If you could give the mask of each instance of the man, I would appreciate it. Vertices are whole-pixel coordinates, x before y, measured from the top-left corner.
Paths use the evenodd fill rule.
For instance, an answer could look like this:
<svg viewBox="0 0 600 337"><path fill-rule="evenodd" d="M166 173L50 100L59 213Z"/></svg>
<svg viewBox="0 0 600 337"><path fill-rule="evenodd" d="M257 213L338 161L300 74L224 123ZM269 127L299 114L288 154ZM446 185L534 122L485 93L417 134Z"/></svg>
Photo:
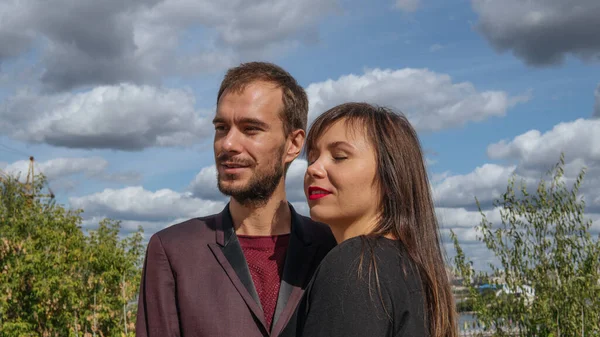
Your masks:
<svg viewBox="0 0 600 337"><path fill-rule="evenodd" d="M140 291L136 329L137 336L211 336L243 336L248 337L292 335L295 328L295 309L309 280L320 261L335 244L335 240L327 227L298 214L287 201L285 189L285 174L290 164L299 154L304 143L308 109L307 94L289 74L278 66L254 61L229 70L225 76L217 97L217 111L213 122L215 127L214 150L219 191L231 197L229 203L221 213L191 220L163 229L152 236L147 249Z"/></svg>

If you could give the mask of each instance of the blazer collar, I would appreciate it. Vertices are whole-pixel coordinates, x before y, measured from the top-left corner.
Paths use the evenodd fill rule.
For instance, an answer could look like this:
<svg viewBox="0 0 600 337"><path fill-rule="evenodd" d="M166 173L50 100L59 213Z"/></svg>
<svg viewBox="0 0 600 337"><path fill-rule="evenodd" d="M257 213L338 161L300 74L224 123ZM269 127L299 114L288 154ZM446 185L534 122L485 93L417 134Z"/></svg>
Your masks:
<svg viewBox="0 0 600 337"><path fill-rule="evenodd" d="M227 246L232 241L232 237L234 237L235 231L229 205L231 204L228 203L216 219L216 243L222 246ZM302 223L303 221L292 205L288 201L288 205L291 213L291 233L301 241L305 245L310 245L312 242L312 238L309 232L304 229Z"/></svg>
<svg viewBox="0 0 600 337"><path fill-rule="evenodd" d="M231 214L229 208L229 202L217 218L216 225L216 242L221 246L225 246L229 243L231 239L234 234L234 228Z"/></svg>

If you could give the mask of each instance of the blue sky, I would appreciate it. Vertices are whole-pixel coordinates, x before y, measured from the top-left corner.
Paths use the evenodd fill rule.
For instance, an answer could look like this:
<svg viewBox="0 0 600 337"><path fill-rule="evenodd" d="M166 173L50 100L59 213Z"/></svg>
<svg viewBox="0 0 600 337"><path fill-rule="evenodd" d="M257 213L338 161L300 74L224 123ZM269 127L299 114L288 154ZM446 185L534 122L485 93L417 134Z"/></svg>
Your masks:
<svg viewBox="0 0 600 337"><path fill-rule="evenodd" d="M559 0L379 0L375 1L299 0L219 1L203 0L77 1L57 0L51 8L40 0L7 0L0 5L0 168L6 173L25 172L29 155L36 157L36 169L45 174L59 201L68 207L84 209L84 226L92 230L103 216L123 220L124 233L142 225L147 235L186 218L218 212L227 201L216 189L210 126L219 84L227 68L251 60L273 61L288 70L308 90L311 119L333 105L351 100L362 100L391 107L405 113L416 127L426 151L434 194L443 234L454 228L467 251L481 257L476 264L482 268L490 256L476 240L474 228L480 216L474 210L474 196L482 200L491 219L499 219L490 202L500 194L512 174L533 183L566 152L567 177L572 179L583 165L589 169L582 192L595 233L600 232L600 118L600 41L600 6L596 0L563 1ZM301 180L306 164L301 158L294 163L288 177L288 197L302 213L307 209L301 190Z"/></svg>

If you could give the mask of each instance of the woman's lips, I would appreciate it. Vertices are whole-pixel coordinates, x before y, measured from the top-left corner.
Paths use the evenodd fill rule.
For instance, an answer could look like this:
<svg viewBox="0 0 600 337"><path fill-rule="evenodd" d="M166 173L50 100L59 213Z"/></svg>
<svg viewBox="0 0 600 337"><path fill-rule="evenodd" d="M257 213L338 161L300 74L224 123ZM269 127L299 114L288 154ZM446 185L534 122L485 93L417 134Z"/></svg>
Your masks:
<svg viewBox="0 0 600 337"><path fill-rule="evenodd" d="M314 186L310 186L308 189L308 196L309 200L316 200L322 198L331 194L331 192L327 190L320 187Z"/></svg>

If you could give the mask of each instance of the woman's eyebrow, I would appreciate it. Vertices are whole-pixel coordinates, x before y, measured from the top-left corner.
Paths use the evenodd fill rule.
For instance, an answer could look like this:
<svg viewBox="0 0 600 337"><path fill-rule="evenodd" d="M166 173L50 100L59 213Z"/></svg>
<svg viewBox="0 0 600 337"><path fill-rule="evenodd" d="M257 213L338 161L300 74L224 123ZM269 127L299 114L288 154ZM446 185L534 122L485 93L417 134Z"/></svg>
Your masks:
<svg viewBox="0 0 600 337"><path fill-rule="evenodd" d="M345 141L336 141L328 144L327 147L329 150L340 147L341 148L347 148L353 150L357 149L355 148L357 147Z"/></svg>

